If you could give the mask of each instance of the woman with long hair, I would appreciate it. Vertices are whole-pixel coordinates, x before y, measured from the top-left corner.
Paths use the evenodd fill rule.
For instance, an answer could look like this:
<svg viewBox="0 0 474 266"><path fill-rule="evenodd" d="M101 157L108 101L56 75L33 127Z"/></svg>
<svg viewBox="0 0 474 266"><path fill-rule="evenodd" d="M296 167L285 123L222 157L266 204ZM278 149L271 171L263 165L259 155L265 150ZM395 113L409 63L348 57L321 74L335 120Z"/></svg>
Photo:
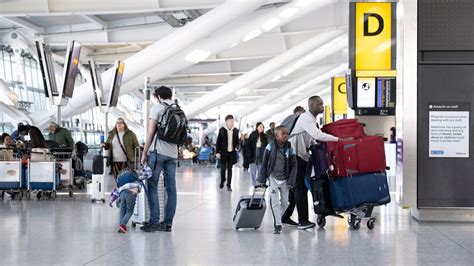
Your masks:
<svg viewBox="0 0 474 266"><path fill-rule="evenodd" d="M105 150L110 150L110 159L107 165L112 167L112 171L115 181L120 171L126 167L134 169L135 159L135 149L140 146L137 138L134 132L129 129L123 118L118 118L115 126L113 130L109 132L108 137L104 146Z"/></svg>
<svg viewBox="0 0 474 266"><path fill-rule="evenodd" d="M255 186L256 184L257 174L258 170L261 165L263 158L264 150L268 143L267 137L264 130L264 126L262 122L257 122L255 129L251 134L248 141L248 149L249 147L248 159L252 180L252 185Z"/></svg>

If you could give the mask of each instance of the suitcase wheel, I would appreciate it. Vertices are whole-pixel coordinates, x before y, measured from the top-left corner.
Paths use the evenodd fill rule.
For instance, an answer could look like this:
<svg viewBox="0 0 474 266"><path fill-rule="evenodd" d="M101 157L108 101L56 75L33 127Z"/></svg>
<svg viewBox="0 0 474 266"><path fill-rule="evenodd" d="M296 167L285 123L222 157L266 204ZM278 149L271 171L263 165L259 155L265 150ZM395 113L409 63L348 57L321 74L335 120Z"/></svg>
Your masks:
<svg viewBox="0 0 474 266"><path fill-rule="evenodd" d="M369 230L373 230L375 227L375 218L370 218L367 222L367 226Z"/></svg>
<svg viewBox="0 0 474 266"><path fill-rule="evenodd" d="M132 228L136 228L136 223L132 222L131 224Z"/></svg>
<svg viewBox="0 0 474 266"><path fill-rule="evenodd" d="M258 227L253 228L256 230L257 230L260 228Z"/></svg>
<svg viewBox="0 0 474 266"><path fill-rule="evenodd" d="M236 231L239 231L240 228L236 227Z"/></svg>
<svg viewBox="0 0 474 266"><path fill-rule="evenodd" d="M39 200L40 200L42 196L42 191L38 191L36 195L38 201Z"/></svg>
<svg viewBox="0 0 474 266"><path fill-rule="evenodd" d="M326 218L323 216L318 216L317 219L317 223L318 227L322 229L323 228L325 227L326 223Z"/></svg>

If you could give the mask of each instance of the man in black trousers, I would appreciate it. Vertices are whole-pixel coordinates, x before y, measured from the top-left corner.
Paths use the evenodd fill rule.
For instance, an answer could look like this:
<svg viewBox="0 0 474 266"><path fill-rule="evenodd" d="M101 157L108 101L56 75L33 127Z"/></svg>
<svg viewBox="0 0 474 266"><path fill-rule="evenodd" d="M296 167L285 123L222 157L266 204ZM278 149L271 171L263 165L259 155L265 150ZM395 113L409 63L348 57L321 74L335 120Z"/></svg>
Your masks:
<svg viewBox="0 0 474 266"><path fill-rule="evenodd" d="M239 130L234 127L234 117L231 115L227 115L225 119L226 125L227 126L220 128L216 144L216 157L221 159L221 179L220 188L222 189L226 180L226 170L227 172L227 190L232 191L231 185L232 177L232 169L233 165L237 162L237 150L239 146Z"/></svg>

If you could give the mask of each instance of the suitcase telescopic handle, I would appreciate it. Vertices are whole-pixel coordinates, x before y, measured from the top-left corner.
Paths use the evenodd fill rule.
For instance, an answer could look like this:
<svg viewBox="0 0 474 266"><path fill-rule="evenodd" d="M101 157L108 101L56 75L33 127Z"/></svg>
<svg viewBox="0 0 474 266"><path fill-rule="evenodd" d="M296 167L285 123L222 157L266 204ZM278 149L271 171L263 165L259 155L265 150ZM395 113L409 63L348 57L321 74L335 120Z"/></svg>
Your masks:
<svg viewBox="0 0 474 266"><path fill-rule="evenodd" d="M252 196L247 206L247 208L249 208L251 203L252 203L256 193L259 188L263 188L263 194L260 201L259 206L260 209L262 207L265 196L266 191L267 187L266 185L261 185L263 186L255 186Z"/></svg>

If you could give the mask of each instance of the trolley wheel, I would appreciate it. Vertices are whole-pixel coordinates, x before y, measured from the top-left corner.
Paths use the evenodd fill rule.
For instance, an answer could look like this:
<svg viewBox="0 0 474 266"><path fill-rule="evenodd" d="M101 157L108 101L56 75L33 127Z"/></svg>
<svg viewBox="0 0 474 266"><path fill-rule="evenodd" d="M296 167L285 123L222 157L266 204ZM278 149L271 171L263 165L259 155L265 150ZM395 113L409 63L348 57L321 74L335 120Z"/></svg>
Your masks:
<svg viewBox="0 0 474 266"><path fill-rule="evenodd" d="M325 227L326 223L326 218L323 216L318 216L317 219L317 223L318 227L322 229L323 228Z"/></svg>
<svg viewBox="0 0 474 266"><path fill-rule="evenodd" d="M375 227L375 218L370 218L367 222L367 226L369 230L373 230Z"/></svg>
<svg viewBox="0 0 474 266"><path fill-rule="evenodd" d="M5 191L2 191L1 194L1 196L0 196L2 200L4 199Z"/></svg>
<svg viewBox="0 0 474 266"><path fill-rule="evenodd" d="M355 219L351 222L350 227L353 230L359 230L360 228L360 219Z"/></svg>
<svg viewBox="0 0 474 266"><path fill-rule="evenodd" d="M94 199L92 199L91 202L94 203L97 201Z"/></svg>
<svg viewBox="0 0 474 266"><path fill-rule="evenodd" d="M26 199L29 201L31 198L31 192L32 191L28 190L26 192Z"/></svg>
<svg viewBox="0 0 474 266"><path fill-rule="evenodd" d="M51 193L51 197L54 199L56 199L57 195L57 191L55 190L54 189Z"/></svg>
<svg viewBox="0 0 474 266"><path fill-rule="evenodd" d="M101 200L102 203L106 203L106 200L104 199Z"/></svg>
<svg viewBox="0 0 474 266"><path fill-rule="evenodd" d="M37 192L36 196L39 201L42 197L42 193L44 193L42 191L38 191L38 194Z"/></svg>
<svg viewBox="0 0 474 266"><path fill-rule="evenodd" d="M46 197L49 199L53 198L52 197L51 192L45 192Z"/></svg>
<svg viewBox="0 0 474 266"><path fill-rule="evenodd" d="M69 197L73 197L74 194L72 188L69 190Z"/></svg>
<svg viewBox="0 0 474 266"><path fill-rule="evenodd" d="M132 228L136 228L136 223L132 222L131 224Z"/></svg>

